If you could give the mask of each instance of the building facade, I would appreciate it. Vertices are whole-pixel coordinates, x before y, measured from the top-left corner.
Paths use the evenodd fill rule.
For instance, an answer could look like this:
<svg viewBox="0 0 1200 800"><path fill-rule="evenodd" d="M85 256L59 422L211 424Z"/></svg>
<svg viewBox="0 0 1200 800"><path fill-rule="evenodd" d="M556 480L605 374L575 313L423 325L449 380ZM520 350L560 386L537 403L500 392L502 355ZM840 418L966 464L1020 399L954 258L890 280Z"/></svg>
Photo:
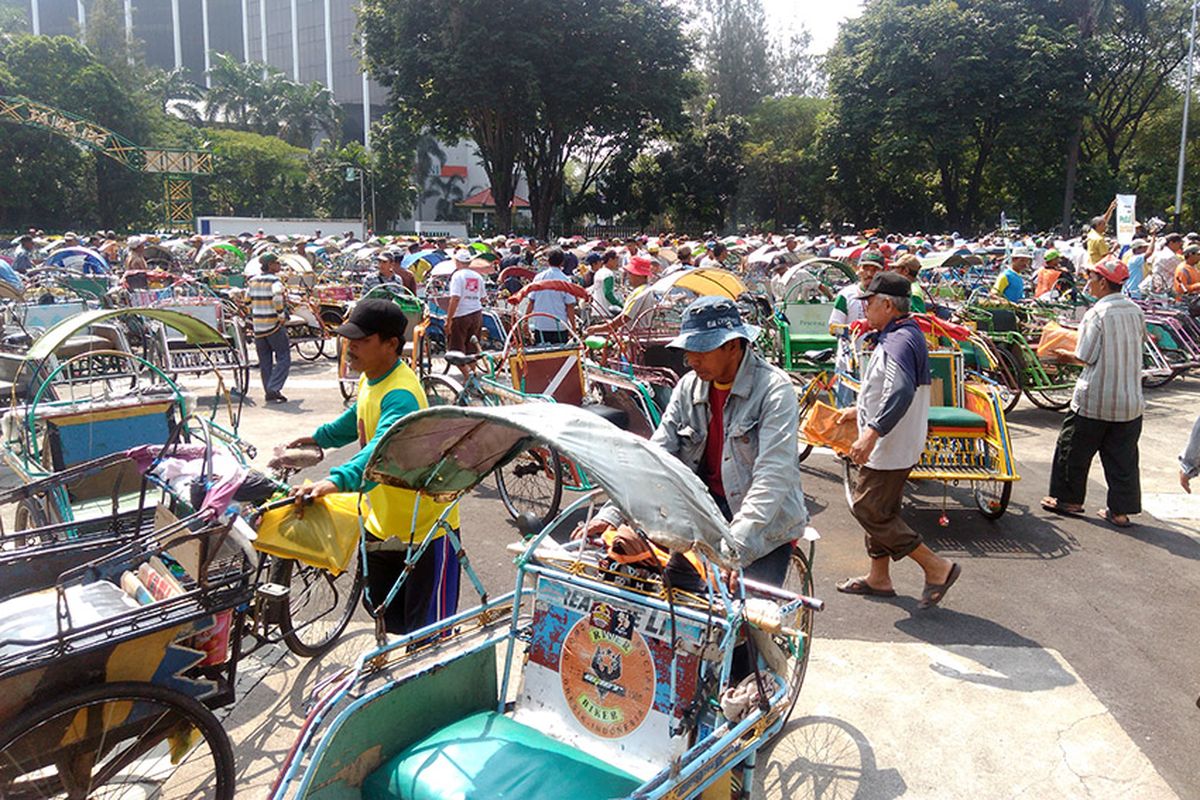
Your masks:
<svg viewBox="0 0 1200 800"><path fill-rule="evenodd" d="M366 76L355 48L356 0L121 0L127 33L141 42L147 64L168 70L185 66L199 83L205 81L212 51L219 52L244 61L262 62L279 69L294 80L305 83L316 81L330 89L345 111L346 135L361 139L369 134L369 124L384 113L387 91ZM32 33L50 35L75 35L86 29L88 12L93 0L7 0L26 10Z"/></svg>

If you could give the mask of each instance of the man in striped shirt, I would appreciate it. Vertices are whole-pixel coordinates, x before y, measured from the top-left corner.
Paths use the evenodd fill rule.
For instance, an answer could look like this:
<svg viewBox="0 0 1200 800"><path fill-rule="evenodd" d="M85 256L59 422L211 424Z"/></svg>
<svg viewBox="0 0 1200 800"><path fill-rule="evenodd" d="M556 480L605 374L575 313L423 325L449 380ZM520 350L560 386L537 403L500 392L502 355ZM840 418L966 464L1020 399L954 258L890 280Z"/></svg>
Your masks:
<svg viewBox="0 0 1200 800"><path fill-rule="evenodd" d="M284 296L283 284L278 277L281 267L278 257L275 253L266 253L259 258L263 272L249 280L247 290L251 303L253 331L266 402L284 403L288 400L281 392L290 372L290 343L285 329L289 316Z"/></svg>
<svg viewBox="0 0 1200 800"><path fill-rule="evenodd" d="M1127 265L1111 256L1087 268L1086 291L1098 300L1082 319L1075 355L1084 365L1058 439L1052 466L1049 496L1042 500L1043 508L1059 513L1082 514L1088 475L1094 456L1099 453L1108 489L1106 506L1099 515L1117 527L1130 526L1129 515L1141 512L1138 441L1140 437L1144 404L1141 379L1145 322L1143 311L1122 292L1122 286L1129 276Z"/></svg>

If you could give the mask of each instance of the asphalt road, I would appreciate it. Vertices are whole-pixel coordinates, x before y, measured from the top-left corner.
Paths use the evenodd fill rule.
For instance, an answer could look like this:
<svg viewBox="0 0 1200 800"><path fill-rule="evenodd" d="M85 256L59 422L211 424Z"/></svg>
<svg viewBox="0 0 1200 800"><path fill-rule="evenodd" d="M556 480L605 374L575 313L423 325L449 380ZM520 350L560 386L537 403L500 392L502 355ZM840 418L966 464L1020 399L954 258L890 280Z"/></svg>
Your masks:
<svg viewBox="0 0 1200 800"><path fill-rule="evenodd" d="M1009 417L1020 480L1007 515L991 523L975 512L966 489L929 484L911 485L904 515L933 549L963 565L963 575L940 609L918 611L921 572L909 561L893 570L899 597L891 601L838 595L833 584L866 568L861 532L847 510L838 461L819 450L803 464L803 483L815 527L822 534L815 563L816 592L828 605L817 621L812 665L789 731L758 775L762 796L839 798L950 797L1200 797L1200 780L1192 760L1200 728L1199 632L1191 620L1200 591L1200 497L1185 497L1178 485L1175 458L1200 407L1200 383L1192 378L1150 393L1140 454L1146 510L1129 530L1117 530L1094 516L1105 500L1097 462L1083 518L1060 517L1040 509L1061 415L1035 408L1025 399ZM263 797L298 729L305 696L320 676L371 646L369 630L361 614L337 649L315 663L278 651L258 657L243 670L243 695L226 720L238 755L241 797ZM269 459L271 447L307 433L342 410L331 361L297 363L285 392L293 401L281 406L247 405L241 432ZM518 536L488 481L462 502L462 529L474 565L491 593L509 589L514 573L504 546ZM255 376L251 396L262 398ZM950 525L938 525L944 507ZM473 598L464 584L463 606Z"/></svg>

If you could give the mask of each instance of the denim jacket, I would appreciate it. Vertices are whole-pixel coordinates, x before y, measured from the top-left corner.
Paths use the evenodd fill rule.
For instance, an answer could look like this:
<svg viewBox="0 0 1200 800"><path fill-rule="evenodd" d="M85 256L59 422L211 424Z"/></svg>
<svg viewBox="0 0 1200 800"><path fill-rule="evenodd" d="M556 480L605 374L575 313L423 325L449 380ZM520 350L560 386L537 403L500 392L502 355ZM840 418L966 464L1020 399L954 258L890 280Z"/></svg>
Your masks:
<svg viewBox="0 0 1200 800"><path fill-rule="evenodd" d="M808 521L798 462L798 405L794 388L785 374L748 349L736 375L724 408L725 441L721 472L726 498L733 513L731 532L740 552L724 554L745 567L787 541L800 538ZM694 372L687 373L675 387L668 408L651 439L699 474L709 423L709 382L699 380ZM608 506L601 514L615 524L620 513Z"/></svg>

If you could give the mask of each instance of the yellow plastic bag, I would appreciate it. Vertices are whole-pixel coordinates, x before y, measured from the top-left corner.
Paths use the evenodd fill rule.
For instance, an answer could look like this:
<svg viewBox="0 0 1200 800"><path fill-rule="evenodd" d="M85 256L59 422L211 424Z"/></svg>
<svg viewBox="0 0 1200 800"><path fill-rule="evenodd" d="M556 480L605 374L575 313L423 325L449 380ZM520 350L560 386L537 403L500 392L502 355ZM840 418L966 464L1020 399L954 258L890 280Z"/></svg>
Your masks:
<svg viewBox="0 0 1200 800"><path fill-rule="evenodd" d="M278 557L297 560L305 564L327 570L336 577L343 572L350 561L357 546L359 533L357 493L336 493L318 498L305 510L302 518L297 516L293 504L268 511L262 516L254 545L257 550Z"/></svg>
<svg viewBox="0 0 1200 800"><path fill-rule="evenodd" d="M1078 330L1064 327L1056 322L1050 322L1044 327L1036 349L1038 359L1044 362L1063 364L1082 364L1075 357L1079 336Z"/></svg>

